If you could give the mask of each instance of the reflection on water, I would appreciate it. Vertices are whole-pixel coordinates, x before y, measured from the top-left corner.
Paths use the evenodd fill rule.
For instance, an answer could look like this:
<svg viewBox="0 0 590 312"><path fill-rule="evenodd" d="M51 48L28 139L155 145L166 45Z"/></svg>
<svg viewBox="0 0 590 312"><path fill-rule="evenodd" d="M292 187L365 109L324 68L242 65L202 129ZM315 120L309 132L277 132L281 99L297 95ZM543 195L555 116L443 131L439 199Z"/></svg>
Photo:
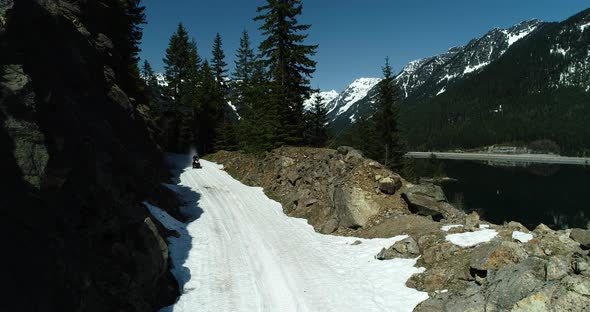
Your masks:
<svg viewBox="0 0 590 312"><path fill-rule="evenodd" d="M487 164L469 161L460 161L444 160L445 173L450 177L458 179L458 182L447 184L443 186L448 199L457 207L468 212L477 211L484 219L494 223L501 223L515 220L532 229L542 222L555 229L561 229L575 227L587 227L590 220L590 168L577 166L541 165L532 165L527 167L511 166L497 167Z"/></svg>

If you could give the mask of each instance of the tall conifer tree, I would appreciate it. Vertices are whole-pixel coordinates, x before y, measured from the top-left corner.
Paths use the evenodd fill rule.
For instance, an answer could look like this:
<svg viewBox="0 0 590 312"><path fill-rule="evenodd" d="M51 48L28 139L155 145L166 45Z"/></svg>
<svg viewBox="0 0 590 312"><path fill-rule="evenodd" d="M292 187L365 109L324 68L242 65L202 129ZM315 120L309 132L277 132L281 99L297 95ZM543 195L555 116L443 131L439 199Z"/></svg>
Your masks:
<svg viewBox="0 0 590 312"><path fill-rule="evenodd" d="M164 68L170 96L174 97L174 101L179 104L182 97L189 74L190 66L190 44L188 34L182 23L179 23L177 30L171 37L169 42L169 46L166 51L166 55L163 60L165 65Z"/></svg>
<svg viewBox="0 0 590 312"><path fill-rule="evenodd" d="M328 138L328 111L324 102L323 101L323 97L319 94L315 94L314 99L313 105L310 110L306 113L307 121L306 133L307 141L311 146L322 147L326 145Z"/></svg>
<svg viewBox="0 0 590 312"><path fill-rule="evenodd" d="M299 144L303 141L304 122L303 101L312 92L309 83L309 79L315 70L316 62L309 58L316 53L317 45L308 45L304 44L310 25L301 25L296 18L302 13L302 0L267 0L265 5L256 9L259 14L254 20L263 22L259 29L265 37L259 47L263 63L268 68L271 81L270 85L272 110L275 115L269 118L277 119L282 126L276 129L274 146L285 144Z"/></svg>
<svg viewBox="0 0 590 312"><path fill-rule="evenodd" d="M145 59L141 70L143 78L146 83L146 84L150 89L155 90L158 86L157 78L150 63L146 60Z"/></svg>
<svg viewBox="0 0 590 312"><path fill-rule="evenodd" d="M375 116L375 120L376 130L380 137L382 149L380 154L381 160L385 166L395 169L400 169L403 165L403 157L405 153L401 138L398 119L399 119L399 110L398 103L400 99L399 89L395 81L392 68L387 57L386 62L383 68L383 80L379 83L378 96L377 100L378 110Z"/></svg>
<svg viewBox="0 0 590 312"><path fill-rule="evenodd" d="M223 84L225 83L225 79L227 76L227 64L225 61L225 54L223 50L222 44L222 40L221 35L217 32L214 42L212 54L213 58L211 62L213 72L218 83Z"/></svg>

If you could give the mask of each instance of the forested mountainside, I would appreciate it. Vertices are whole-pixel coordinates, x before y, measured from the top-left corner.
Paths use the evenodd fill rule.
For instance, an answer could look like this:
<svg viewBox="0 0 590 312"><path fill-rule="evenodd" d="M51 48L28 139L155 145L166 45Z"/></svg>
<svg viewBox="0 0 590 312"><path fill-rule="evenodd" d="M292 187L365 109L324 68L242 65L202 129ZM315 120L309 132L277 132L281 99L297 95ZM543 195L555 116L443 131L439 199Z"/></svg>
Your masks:
<svg viewBox="0 0 590 312"><path fill-rule="evenodd" d="M169 175L163 165L162 155L138 109L143 106L135 63L142 13L137 1L108 1L104 0L68 1L0 0L0 161L1 174L0 218L5 252L1 260L3 288L2 311L153 311L174 301L178 293L178 285L169 270L168 251L161 234L162 228L142 203L147 200L165 208L177 217L177 199L160 183L167 181Z"/></svg>
<svg viewBox="0 0 590 312"><path fill-rule="evenodd" d="M418 89L427 90L438 88L433 95L444 92L446 86L465 77L476 73L500 57L516 42L524 38L543 23L538 20L532 20L519 23L507 29L494 28L481 37L471 40L466 46L452 47L446 52L439 55L416 60L407 64L397 76L396 80L401 90L402 100L411 97L423 97L431 95ZM339 130L347 127L352 121L350 116L370 113L371 107L375 100L377 93L377 89L374 85L364 98L358 100L356 104L352 105L350 110L333 119L334 129ZM424 85L433 85L433 88L420 88Z"/></svg>
<svg viewBox="0 0 590 312"><path fill-rule="evenodd" d="M572 155L587 155L590 151L590 129L586 126L590 118L590 84L590 10L587 10L561 23L546 23L526 38L513 45L503 56L476 75L458 81L438 96L411 98L403 102L402 117L407 139L411 145L425 149L442 149L479 146L507 142L518 142L524 144L540 139L549 139L559 143L563 152ZM436 90L436 84L430 84L417 91L423 94L433 94Z"/></svg>
<svg viewBox="0 0 590 312"><path fill-rule="evenodd" d="M510 143L525 144L538 139L549 139L557 142L565 153L572 155L588 154L589 138L584 125L588 117L588 94L590 83L588 78L590 22L590 10L586 10L560 23L544 23L537 20L524 21L508 29L494 29L463 47L455 47L440 55L411 62L395 77L400 89L400 100L402 127L411 149L445 149L473 147L498 143ZM351 142L351 135L359 132L353 124L358 118L365 119L372 115L377 88L373 87L367 95L331 121L337 143Z"/></svg>

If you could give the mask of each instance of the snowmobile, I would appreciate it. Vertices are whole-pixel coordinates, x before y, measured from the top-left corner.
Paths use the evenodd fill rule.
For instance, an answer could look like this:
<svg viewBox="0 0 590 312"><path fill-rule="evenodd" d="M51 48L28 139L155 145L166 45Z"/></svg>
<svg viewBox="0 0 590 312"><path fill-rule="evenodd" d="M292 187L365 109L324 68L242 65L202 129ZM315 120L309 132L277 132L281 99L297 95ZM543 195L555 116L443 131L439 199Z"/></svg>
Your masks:
<svg viewBox="0 0 590 312"><path fill-rule="evenodd" d="M196 156L193 157L192 167L195 169L201 169L202 167L199 161L199 158Z"/></svg>

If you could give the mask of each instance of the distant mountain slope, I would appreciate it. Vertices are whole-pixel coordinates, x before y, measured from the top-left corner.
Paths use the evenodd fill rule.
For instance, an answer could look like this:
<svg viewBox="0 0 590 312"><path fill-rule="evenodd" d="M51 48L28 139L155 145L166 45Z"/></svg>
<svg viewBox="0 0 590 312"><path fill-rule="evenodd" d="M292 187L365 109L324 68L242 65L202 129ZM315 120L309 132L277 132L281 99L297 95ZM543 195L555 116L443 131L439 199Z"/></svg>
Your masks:
<svg viewBox="0 0 590 312"><path fill-rule="evenodd" d="M445 93L435 97L416 97L406 100L403 105L403 120L409 142L415 147L445 149L455 147L468 147L507 142L519 142L523 144L540 139L550 139L557 142L565 153L580 155L590 153L590 130L587 126L590 117L590 10L586 10L561 23L547 23L539 26L538 30L511 47L496 61L477 74L458 81L448 87ZM423 86L418 92L426 95L434 89Z"/></svg>
<svg viewBox="0 0 590 312"><path fill-rule="evenodd" d="M442 54L413 61L406 65L396 78L404 98L415 97L425 97L434 96L444 93L449 85L479 72L488 65L502 56L513 44L529 35L543 23L538 20L529 20L515 25L507 29L495 28L479 38L471 40L467 45L453 48ZM331 115L331 120L337 133L350 126L359 114L370 114L371 106L377 91L374 87L366 93L366 97L357 101L354 108L338 115Z"/></svg>
<svg viewBox="0 0 590 312"><path fill-rule="evenodd" d="M403 127L412 149L443 149L469 147L508 142L525 144L538 139L550 139L558 142L566 154L590 154L590 133L585 126L590 120L590 28L590 8L560 23L543 23L537 20L526 21L504 30L494 29L463 47L456 47L443 54L410 62L397 77L403 99L401 103ZM361 114L368 117L372 114L376 93L376 88L368 91L366 97L356 103L355 117ZM336 116L332 123L332 129L337 138L354 124L351 111Z"/></svg>
<svg viewBox="0 0 590 312"><path fill-rule="evenodd" d="M344 114L347 115L353 114L356 110L356 104L368 96L366 95L380 82L381 78L361 78L354 81L342 92L334 99L327 104L329 114L327 115L331 121Z"/></svg>
<svg viewBox="0 0 590 312"><path fill-rule="evenodd" d="M315 102L315 97L319 94L322 98L322 103L328 103L335 99L339 96L339 94L336 90L332 90L330 91L314 93L304 102L304 108L306 111L311 109Z"/></svg>

